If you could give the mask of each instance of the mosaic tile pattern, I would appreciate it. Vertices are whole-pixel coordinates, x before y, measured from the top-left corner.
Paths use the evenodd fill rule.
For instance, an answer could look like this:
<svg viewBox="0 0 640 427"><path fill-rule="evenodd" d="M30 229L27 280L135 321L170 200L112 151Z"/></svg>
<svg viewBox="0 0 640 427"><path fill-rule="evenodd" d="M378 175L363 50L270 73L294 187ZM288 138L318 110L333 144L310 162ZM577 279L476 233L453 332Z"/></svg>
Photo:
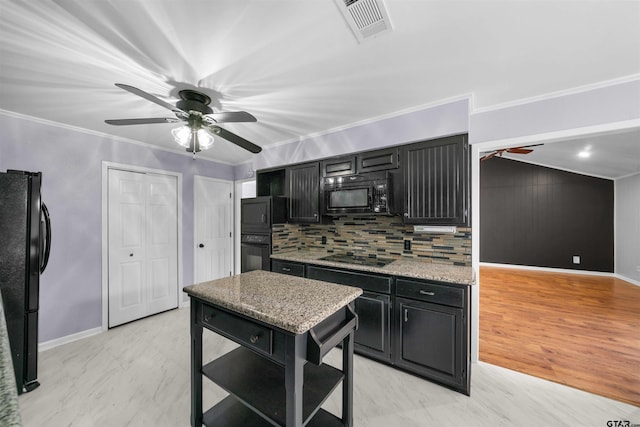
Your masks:
<svg viewBox="0 0 640 427"><path fill-rule="evenodd" d="M296 250L309 250L318 249L333 252L350 252L365 256L378 256L397 259L409 258L418 259L422 261L454 265L471 266L471 228L458 228L456 234L436 234L414 233L412 226L403 224L400 217L367 215L363 216L346 216L334 217L331 224L275 224L272 229L272 250L274 254ZM404 250L404 240L411 241L411 250ZM322 237L326 237L326 244L322 243Z"/></svg>

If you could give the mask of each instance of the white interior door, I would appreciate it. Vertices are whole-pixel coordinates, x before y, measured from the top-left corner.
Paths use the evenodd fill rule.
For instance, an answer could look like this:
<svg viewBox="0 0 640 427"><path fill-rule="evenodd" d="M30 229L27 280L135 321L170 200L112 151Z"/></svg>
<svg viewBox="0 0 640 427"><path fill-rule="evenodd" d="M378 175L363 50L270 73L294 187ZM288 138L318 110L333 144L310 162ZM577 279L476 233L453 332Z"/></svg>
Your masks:
<svg viewBox="0 0 640 427"><path fill-rule="evenodd" d="M194 240L195 246L194 250L195 270L194 278L196 283L207 281L232 275L233 267L233 246L232 241L233 213L233 186L232 182L196 176L194 180L195 191L194 196Z"/></svg>
<svg viewBox="0 0 640 427"><path fill-rule="evenodd" d="M177 279L178 252L177 237L177 184L176 177L109 169L108 180L108 308L109 328L153 314L177 307L178 300Z"/></svg>
<svg viewBox="0 0 640 427"><path fill-rule="evenodd" d="M147 287L148 291L147 302L147 315L156 313L177 307L178 301L178 270L177 213L177 181L175 177L161 175L147 174L148 186L146 233L147 237Z"/></svg>

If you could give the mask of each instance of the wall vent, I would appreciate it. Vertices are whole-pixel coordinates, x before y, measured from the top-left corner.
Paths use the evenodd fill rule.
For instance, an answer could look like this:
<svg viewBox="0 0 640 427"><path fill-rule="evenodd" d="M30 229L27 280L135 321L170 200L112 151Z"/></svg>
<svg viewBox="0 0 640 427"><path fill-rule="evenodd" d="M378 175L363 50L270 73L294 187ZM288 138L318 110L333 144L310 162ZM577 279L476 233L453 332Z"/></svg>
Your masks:
<svg viewBox="0 0 640 427"><path fill-rule="evenodd" d="M336 0L336 2L350 28L359 42L381 35L392 30L392 26L383 0Z"/></svg>

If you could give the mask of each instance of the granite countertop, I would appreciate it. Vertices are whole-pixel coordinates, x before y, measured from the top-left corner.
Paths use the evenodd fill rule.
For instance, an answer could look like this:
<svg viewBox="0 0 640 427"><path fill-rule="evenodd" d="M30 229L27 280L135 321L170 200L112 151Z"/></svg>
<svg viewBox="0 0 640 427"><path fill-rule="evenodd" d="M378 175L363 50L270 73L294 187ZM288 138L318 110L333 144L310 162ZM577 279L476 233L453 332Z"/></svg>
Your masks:
<svg viewBox="0 0 640 427"><path fill-rule="evenodd" d="M276 259L306 263L341 268L386 274L390 275L408 277L469 285L475 284L475 277L472 267L458 266L425 262L409 258L396 260L382 267L367 266L323 260L321 258L333 254L327 251L312 250L310 251L301 250L281 253L271 255L271 259Z"/></svg>
<svg viewBox="0 0 640 427"><path fill-rule="evenodd" d="M296 334L304 333L358 297L363 291L359 288L340 285L259 270L184 287L183 291L191 296L228 309Z"/></svg>

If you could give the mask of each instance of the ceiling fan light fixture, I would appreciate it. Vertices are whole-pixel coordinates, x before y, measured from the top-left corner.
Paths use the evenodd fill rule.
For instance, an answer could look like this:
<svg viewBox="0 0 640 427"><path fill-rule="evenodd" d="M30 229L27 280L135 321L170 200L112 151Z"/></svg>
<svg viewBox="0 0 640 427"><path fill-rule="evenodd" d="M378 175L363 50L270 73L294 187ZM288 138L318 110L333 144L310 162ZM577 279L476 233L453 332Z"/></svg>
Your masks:
<svg viewBox="0 0 640 427"><path fill-rule="evenodd" d="M175 142L184 147L188 148L190 144L191 134L191 130L187 125L172 129L171 132L174 138Z"/></svg>
<svg viewBox="0 0 640 427"><path fill-rule="evenodd" d="M176 143L188 149L191 148L193 138L195 134L197 144L194 144L194 150L197 151L209 149L213 146L214 140L212 135L204 129L199 129L196 131L187 125L170 130Z"/></svg>
<svg viewBox="0 0 640 427"><path fill-rule="evenodd" d="M210 133L203 129L199 129L197 132L197 136L199 144L199 147L204 150L208 149L212 146L214 142L214 138L213 137Z"/></svg>

